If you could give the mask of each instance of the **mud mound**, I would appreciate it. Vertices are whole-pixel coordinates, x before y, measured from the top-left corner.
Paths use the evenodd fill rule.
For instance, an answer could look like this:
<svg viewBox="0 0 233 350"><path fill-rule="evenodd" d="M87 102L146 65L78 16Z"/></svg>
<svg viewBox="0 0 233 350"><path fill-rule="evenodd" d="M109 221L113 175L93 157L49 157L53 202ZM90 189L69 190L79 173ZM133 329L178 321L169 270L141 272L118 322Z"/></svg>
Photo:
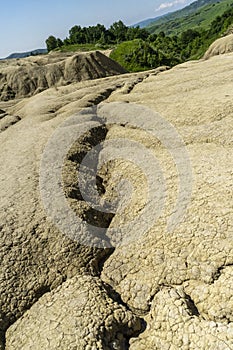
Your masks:
<svg viewBox="0 0 233 350"><path fill-rule="evenodd" d="M204 56L204 59L209 59L210 57L223 54L233 52L233 34L230 34L226 36L216 40L209 48L206 52Z"/></svg>
<svg viewBox="0 0 233 350"><path fill-rule="evenodd" d="M96 51L97 52L83 53L79 53L72 56L68 54L59 54L43 56L36 58L31 58L18 60L14 60L14 62L2 61L0 64L1 73L0 78L0 98L3 102L11 99L31 96L35 94L51 87L67 85L68 84L85 80L96 79L121 74L126 72L120 65L100 52Z"/></svg>

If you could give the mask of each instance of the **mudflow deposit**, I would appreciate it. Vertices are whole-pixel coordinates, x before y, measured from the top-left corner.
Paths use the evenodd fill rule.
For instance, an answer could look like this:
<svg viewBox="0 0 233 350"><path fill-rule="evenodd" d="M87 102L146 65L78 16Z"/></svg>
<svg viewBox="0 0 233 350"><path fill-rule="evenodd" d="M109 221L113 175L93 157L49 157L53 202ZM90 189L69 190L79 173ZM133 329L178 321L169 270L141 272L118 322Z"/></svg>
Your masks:
<svg viewBox="0 0 233 350"><path fill-rule="evenodd" d="M0 137L1 141L0 164L0 192L1 196L0 227L1 236L0 305L0 349L13 350L129 349L134 350L233 350L233 215L233 141L232 137L233 117L233 56L230 36L214 44L203 60L184 63L173 68L163 67L146 72L130 74L103 54L98 52L71 55L55 54L0 62ZM98 196L103 203L115 203L115 211L94 209L81 192L78 176L82 161L92 148L99 144L103 145L92 154L97 173L95 186L82 184L89 200ZM65 153L58 188L52 174L57 171L56 160L64 149ZM62 209L59 196L56 192L60 185L68 211ZM96 237L90 233L92 227L103 228ZM67 146L67 137L75 132L80 136L75 140L70 138ZM92 174L86 162L87 180ZM72 214L77 221L69 225ZM109 158L107 162L100 162L104 155ZM168 226L171 217L176 225ZM123 149L118 158L116 152ZM57 134L57 143L52 141ZM150 209L144 212L148 204Z"/></svg>

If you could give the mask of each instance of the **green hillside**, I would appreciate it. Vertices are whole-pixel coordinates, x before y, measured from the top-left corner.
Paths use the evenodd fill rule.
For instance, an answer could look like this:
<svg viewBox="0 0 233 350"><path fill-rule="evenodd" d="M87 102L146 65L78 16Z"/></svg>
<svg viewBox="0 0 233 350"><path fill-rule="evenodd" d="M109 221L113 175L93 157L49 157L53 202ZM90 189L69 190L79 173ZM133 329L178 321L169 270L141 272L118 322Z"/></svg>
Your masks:
<svg viewBox="0 0 233 350"><path fill-rule="evenodd" d="M164 65L174 66L175 65L189 60L201 58L212 42L226 33L233 25L233 6L229 6L227 11L226 11L220 16L216 16L212 21L208 29L204 29L200 27L197 29L188 29L183 31L178 35L167 35L162 31L157 34L152 34L145 40L137 40L120 43L113 51L110 56L110 57L118 62L129 71L136 71L148 69Z"/></svg>
<svg viewBox="0 0 233 350"><path fill-rule="evenodd" d="M199 0L183 9L170 14L161 18L154 23L149 25L145 28L151 33L158 33L162 31L166 34L178 35L184 31L190 29L199 29L200 27L205 30L209 28L213 20L218 16L220 16L233 5L233 0L220 0L222 1L211 0L203 1ZM204 6L198 7L198 5L205 4ZM195 5L196 3L196 9Z"/></svg>
<svg viewBox="0 0 233 350"><path fill-rule="evenodd" d="M154 18L150 18L140 22L134 25L134 27L139 26L140 28L144 28L152 26L158 23L161 24L168 22L168 21L184 17L191 14L195 12L200 8L206 5L210 5L211 4L216 3L220 0L197 0L179 10L162 15Z"/></svg>

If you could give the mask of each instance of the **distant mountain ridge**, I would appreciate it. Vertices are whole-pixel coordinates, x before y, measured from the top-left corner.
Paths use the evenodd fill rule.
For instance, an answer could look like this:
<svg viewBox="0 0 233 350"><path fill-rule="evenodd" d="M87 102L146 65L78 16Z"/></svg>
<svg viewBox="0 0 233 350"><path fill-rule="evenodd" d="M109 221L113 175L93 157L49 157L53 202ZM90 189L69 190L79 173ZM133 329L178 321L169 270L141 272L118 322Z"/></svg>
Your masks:
<svg viewBox="0 0 233 350"><path fill-rule="evenodd" d="M28 51L29 52L13 53L11 54L5 58L3 59L8 59L25 58L31 56L33 56L42 54L46 54L47 53L47 49L34 49L36 50Z"/></svg>
<svg viewBox="0 0 233 350"><path fill-rule="evenodd" d="M132 27L136 27L139 26L141 28L145 28L151 24L155 22L161 18L167 15L167 14L163 15L153 18L150 18L139 22L133 25L132 26Z"/></svg>

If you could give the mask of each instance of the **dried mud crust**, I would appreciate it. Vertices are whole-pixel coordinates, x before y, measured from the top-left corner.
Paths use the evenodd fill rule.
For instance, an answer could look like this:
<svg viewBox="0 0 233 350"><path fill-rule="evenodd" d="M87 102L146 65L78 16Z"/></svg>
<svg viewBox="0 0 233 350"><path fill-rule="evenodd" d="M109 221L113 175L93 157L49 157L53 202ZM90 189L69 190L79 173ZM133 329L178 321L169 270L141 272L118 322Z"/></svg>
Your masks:
<svg viewBox="0 0 233 350"><path fill-rule="evenodd" d="M131 337L139 334L142 328L142 321L131 312L108 296L107 287L97 278L86 276L76 276L63 284L52 292L45 295L17 322L8 330L7 335L6 349L12 350L15 349L62 349L66 350L71 349L117 349L121 350L128 349L128 342Z"/></svg>
<svg viewBox="0 0 233 350"><path fill-rule="evenodd" d="M122 87L128 81L134 82L143 74L129 75L89 81L56 89L51 89L34 97L12 103L1 103L1 122L9 115L19 115L20 121L4 130L0 135L1 149L0 162L1 166L0 183L1 198L0 225L1 242L0 255L1 264L0 277L0 331L1 341L0 348L5 349L5 331L40 299L43 295L52 291L67 280L80 273L94 275L99 275L102 264L109 254L108 250L83 246L63 235L47 216L42 203L39 188L40 165L41 157L45 146L54 131L67 117L96 102L100 102L106 98L114 91ZM82 208L79 213L81 216Z"/></svg>
<svg viewBox="0 0 233 350"><path fill-rule="evenodd" d="M167 231L166 222L177 194L177 172L169 157L159 143L152 142L150 147L163 166L167 187L167 196L166 205L162 215L146 235L126 246L116 248L104 265L101 278L108 283L120 294L122 299L136 314L144 315L148 329L135 340L130 341L132 349L232 349L232 319L233 311L232 294L229 290L232 276L233 248L232 240L233 224L233 210L232 191L233 187L232 160L232 129L233 123L232 80L233 54L210 58L210 61L188 62L156 77L151 76L136 86L130 94L126 96L119 91L109 97L108 101L126 101L132 103L140 103L158 112L175 126L185 142L192 165L193 177L191 201L182 223L172 232ZM146 145L151 142L142 132L116 126L108 135L110 139L115 137L133 139ZM138 200L127 207L123 221L139 212L143 207L143 201ZM124 177L131 172L132 166L123 162L118 162L112 171L119 172L123 169ZM177 310L167 291L180 289L182 292ZM194 315L187 311L185 294L190 297L199 313ZM137 172L135 192L141 200L140 189L143 179L143 173ZM115 215L109 227L122 223L122 216ZM115 185L110 176L109 189ZM130 235L135 235L133 226ZM202 327L206 332L201 332Z"/></svg>
<svg viewBox="0 0 233 350"><path fill-rule="evenodd" d="M232 320L233 310L231 289L233 256L232 237L232 167L232 106L233 55L230 60L224 55L206 61L183 64L155 77L152 72L108 78L48 90L7 109L7 114L20 116L21 121L0 134L2 149L0 157L2 206L1 231L3 245L1 253L2 275L0 281L2 342L6 331L6 349L28 349L37 347L38 332L40 348L88 349L92 347L101 349L114 348L187 350L192 349L232 349ZM39 161L45 145L55 129L69 116L84 107L108 98L105 102L117 101L136 103L150 107L172 123L184 140L191 159L193 170L192 198L183 222L171 233L167 232L166 221L175 199L178 181L176 167L168 153L159 142L152 142L144 132L124 126L113 126L101 138L112 139L122 137L133 139L149 148L162 163L167 184L167 202L163 214L146 235L126 246L116 248L110 256L97 249L84 248L64 237L46 217L38 191ZM136 215L144 204L144 172L131 172L135 169L123 161L116 161L102 174L105 194L113 199L115 182L111 172L121 170L122 175L131 177L135 186L135 195L125 212L123 220ZM76 201L80 199L73 176L77 160L78 152L77 148L67 160L64 181L67 197ZM106 225L117 225L122 221L116 214ZM88 142L79 146L81 152L90 146ZM81 215L87 210L84 204L81 208ZM70 179L65 175L70 166ZM77 304L83 305L82 315ZM64 324L70 324L68 331ZM119 319L114 316L116 309ZM132 237L135 228L131 227Z"/></svg>

